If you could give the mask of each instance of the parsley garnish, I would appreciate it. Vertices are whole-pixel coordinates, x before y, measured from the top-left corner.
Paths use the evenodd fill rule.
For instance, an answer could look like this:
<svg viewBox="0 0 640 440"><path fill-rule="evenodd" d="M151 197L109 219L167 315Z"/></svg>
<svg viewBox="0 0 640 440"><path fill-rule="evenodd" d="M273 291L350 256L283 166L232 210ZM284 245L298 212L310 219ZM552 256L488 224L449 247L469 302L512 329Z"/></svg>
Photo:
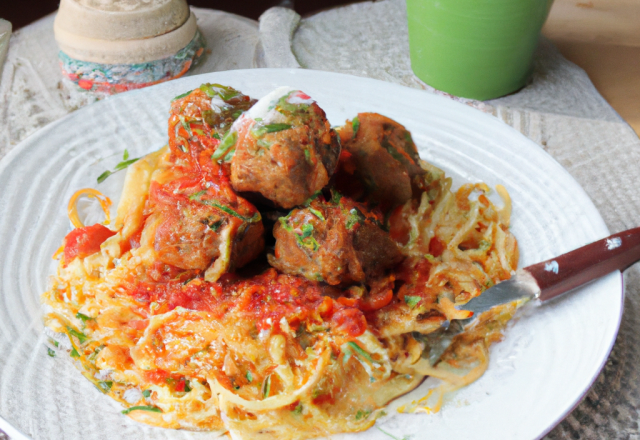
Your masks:
<svg viewBox="0 0 640 440"><path fill-rule="evenodd" d="M364 218L364 217L360 211L356 208L352 208L349 212L349 216L346 223L346 228L350 230L354 228L357 224L361 224L363 222Z"/></svg>
<svg viewBox="0 0 640 440"><path fill-rule="evenodd" d="M151 412L162 413L162 411L160 408L151 406L135 406L133 407L132 407L122 411L122 414L128 414L133 411L140 410L148 411Z"/></svg>
<svg viewBox="0 0 640 440"><path fill-rule="evenodd" d="M80 355L79 354L75 348L74 347L71 351L70 356L76 358L80 357Z"/></svg>
<svg viewBox="0 0 640 440"><path fill-rule="evenodd" d="M52 349L48 347L47 348L47 353L50 357L54 357L56 356L56 352Z"/></svg>
<svg viewBox="0 0 640 440"><path fill-rule="evenodd" d="M111 381L100 381L102 382L98 382L99 387L103 392L108 393L110 390L113 384L113 382Z"/></svg>
<svg viewBox="0 0 640 440"><path fill-rule="evenodd" d="M269 397L271 384L271 379L270 381L271 376L269 374L265 380L263 387L263 396L265 399Z"/></svg>
<svg viewBox="0 0 640 440"><path fill-rule="evenodd" d="M313 236L312 236L314 229L313 225L309 224L304 224L301 228L302 234L296 233L296 239L299 245L310 248L315 252L319 247L319 245Z"/></svg>
<svg viewBox="0 0 640 440"><path fill-rule="evenodd" d="M358 116L354 117L352 121L353 137L354 138L356 137L360 124L359 118L357 117Z"/></svg>
<svg viewBox="0 0 640 440"><path fill-rule="evenodd" d="M172 102L185 97L189 95L193 90L191 90L177 96L172 99Z"/></svg>
<svg viewBox="0 0 640 440"><path fill-rule="evenodd" d="M364 418L367 418L371 413L371 411L358 410L355 416L356 421L357 420L360 420Z"/></svg>
<svg viewBox="0 0 640 440"><path fill-rule="evenodd" d="M95 318L90 317L79 312L76 314L76 318L80 319L81 320L85 323L89 320L93 320Z"/></svg>
<svg viewBox="0 0 640 440"><path fill-rule="evenodd" d="M252 371L247 371L246 376L246 378L250 384L253 380L253 376L251 372Z"/></svg>
<svg viewBox="0 0 640 440"><path fill-rule="evenodd" d="M251 129L251 133L255 138L259 138L267 133L272 133L281 131L286 130L292 128L291 124L279 123L272 124L262 125L255 124Z"/></svg>
<svg viewBox="0 0 640 440"><path fill-rule="evenodd" d="M116 165L116 167L111 171L108 170L102 173L97 179L98 184L101 183L113 174L126 168L141 158L129 159L129 152L125 148L122 161Z"/></svg>
<svg viewBox="0 0 640 440"><path fill-rule="evenodd" d="M356 352L356 354L362 357L371 363L377 363L371 356L368 352L363 349L356 343L350 340L347 344Z"/></svg>
<svg viewBox="0 0 640 440"><path fill-rule="evenodd" d="M88 338L82 333L68 326L66 328L69 334L70 335L75 336L79 340L81 344L85 342Z"/></svg>
<svg viewBox="0 0 640 440"><path fill-rule="evenodd" d="M419 296L411 296L405 295L404 298L405 303L409 306L410 310L416 307L416 305L423 299Z"/></svg>
<svg viewBox="0 0 640 440"><path fill-rule="evenodd" d="M212 160L217 160L224 156L226 152L232 148L235 144L237 140L237 132L233 131L233 132L230 131L225 134L219 144L216 150L211 157ZM228 159L225 157L225 161Z"/></svg>
<svg viewBox="0 0 640 440"><path fill-rule="evenodd" d="M321 220L324 221L326 220L322 213L320 211L313 208L309 208L309 211L312 213Z"/></svg>
<svg viewBox="0 0 640 440"><path fill-rule="evenodd" d="M225 86L218 84L213 84L208 83L200 85L200 90L206 93L209 98L214 98L217 94L223 101L228 101L239 94L239 92L230 87Z"/></svg>
<svg viewBox="0 0 640 440"><path fill-rule="evenodd" d="M307 199L303 204L303 206L308 207L311 203L311 202L322 194L322 190L318 190Z"/></svg>
<svg viewBox="0 0 640 440"><path fill-rule="evenodd" d="M189 200L195 201L202 204L214 207L228 214L250 223L259 222L261 219L260 213L258 212L251 217L246 217L241 215L232 209L213 200L202 200L201 198L206 192L206 190L203 190L189 196Z"/></svg>

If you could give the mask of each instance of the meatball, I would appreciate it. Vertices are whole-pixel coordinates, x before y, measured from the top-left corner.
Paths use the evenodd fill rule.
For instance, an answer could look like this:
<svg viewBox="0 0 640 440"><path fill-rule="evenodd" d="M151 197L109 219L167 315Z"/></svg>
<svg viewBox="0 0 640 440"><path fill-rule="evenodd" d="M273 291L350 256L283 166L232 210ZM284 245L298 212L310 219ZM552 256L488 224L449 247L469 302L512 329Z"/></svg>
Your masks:
<svg viewBox="0 0 640 440"><path fill-rule="evenodd" d="M365 206L334 193L333 201L327 202L320 196L303 208L293 210L288 216L280 218L274 229L274 235L276 239L275 255L268 255L269 263L284 273L302 275L311 280L322 281L332 285L366 282L382 274L385 269L392 267L401 261L403 257L398 246L380 226L380 217L367 210Z"/></svg>
<svg viewBox="0 0 640 440"><path fill-rule="evenodd" d="M208 188L200 189L199 182L185 178L174 180L165 184L152 183L149 200L152 213L147 220L145 229L151 227L154 231L154 247L159 261L184 269L206 270L205 277L208 281L215 281L223 273L244 265L256 257L264 248L263 234L264 230L259 212L250 203L234 194L228 183L213 185Z"/></svg>
<svg viewBox="0 0 640 440"><path fill-rule="evenodd" d="M211 168L212 163L210 157L235 120L245 111L249 109L256 101L234 89L223 85L205 83L198 88L177 97L172 101L168 126L169 146L174 156L176 163L183 163L203 169ZM214 172L217 173L218 165L216 164Z"/></svg>
<svg viewBox="0 0 640 440"><path fill-rule="evenodd" d="M336 175L336 187L346 195L360 201L365 201L377 206L384 212L407 202L412 196L414 189L418 189L422 183L420 178L424 173L419 164L419 155L410 133L400 124L384 116L374 113L362 113L339 129L343 150L340 160L339 169Z"/></svg>
<svg viewBox="0 0 640 440"><path fill-rule="evenodd" d="M326 186L337 165L340 149L337 133L331 129L324 112L311 98L302 92L283 87L264 97L246 113L237 120L213 157L222 161L232 153L231 166L231 182L236 191L244 193L257 193L277 206L288 209L300 205L316 192Z"/></svg>

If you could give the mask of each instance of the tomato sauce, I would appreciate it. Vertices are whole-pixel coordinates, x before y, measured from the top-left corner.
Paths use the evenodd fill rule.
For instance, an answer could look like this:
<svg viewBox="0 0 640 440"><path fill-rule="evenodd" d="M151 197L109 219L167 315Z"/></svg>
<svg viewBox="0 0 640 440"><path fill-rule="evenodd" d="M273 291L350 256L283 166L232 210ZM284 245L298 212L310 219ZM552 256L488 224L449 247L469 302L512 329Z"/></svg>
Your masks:
<svg viewBox="0 0 640 440"><path fill-rule="evenodd" d="M255 322L258 330L273 329L281 332L281 319L285 318L289 327L295 332L301 322L312 321L319 323L325 322L338 331L350 337L358 337L368 328L362 311L358 307L357 301L353 304L344 304L341 298L337 301L323 294L320 284L300 277L280 274L274 269L269 269L262 274L244 280L232 274L225 274L218 282L210 283L198 278L184 282L174 280L164 283L140 282L129 288L128 292L136 301L147 304L150 314L166 313L178 307L211 313L215 318L220 319L227 313L247 316Z"/></svg>
<svg viewBox="0 0 640 440"><path fill-rule="evenodd" d="M100 224L95 225L76 228L67 235L64 240L64 264L66 267L75 257L83 258L100 251L100 247L103 242L110 237L117 233Z"/></svg>

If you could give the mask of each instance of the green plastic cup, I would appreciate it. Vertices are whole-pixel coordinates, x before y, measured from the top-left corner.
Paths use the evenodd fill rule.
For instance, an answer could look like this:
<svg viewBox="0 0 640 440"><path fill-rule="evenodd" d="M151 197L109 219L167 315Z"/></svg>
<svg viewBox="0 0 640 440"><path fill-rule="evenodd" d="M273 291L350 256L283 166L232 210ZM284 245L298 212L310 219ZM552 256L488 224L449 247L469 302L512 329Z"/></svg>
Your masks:
<svg viewBox="0 0 640 440"><path fill-rule="evenodd" d="M553 0L406 0L408 21L411 65L416 76L433 87L454 95L481 100L496 98L516 91L524 86L531 74L533 54L538 42L540 31L546 19Z"/></svg>

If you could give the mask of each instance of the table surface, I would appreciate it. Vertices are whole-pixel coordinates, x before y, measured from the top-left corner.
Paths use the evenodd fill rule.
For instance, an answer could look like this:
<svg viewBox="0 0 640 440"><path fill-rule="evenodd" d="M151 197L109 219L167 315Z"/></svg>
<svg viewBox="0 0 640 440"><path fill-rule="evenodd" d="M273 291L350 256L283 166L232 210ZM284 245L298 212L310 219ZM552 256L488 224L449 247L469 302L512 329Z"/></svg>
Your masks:
<svg viewBox="0 0 640 440"><path fill-rule="evenodd" d="M640 53L640 2L636 0L555 0L548 20L543 30L544 34L554 42L564 56L584 69L600 93L623 118L640 134Z"/></svg>
<svg viewBox="0 0 640 440"><path fill-rule="evenodd" d="M594 202L612 233L638 226L640 215L640 197L631 183L640 178L640 140L630 127L600 95L584 71L566 59L549 40L543 38L535 56L535 70L532 82L518 93L492 101L482 102L451 97L495 116L533 140L563 165L583 187ZM209 56L191 74L239 68L272 67L297 67L336 71L385 80L441 94L416 78L410 69L404 0L384 0L354 4L326 11L304 19L289 9L273 8L263 14L259 23L240 17L216 11L194 8L199 25L209 44ZM49 16L13 34L0 86L0 158L30 134L70 112L96 101L91 94L75 89L61 78L57 65L57 48L53 40L52 25L53 16ZM635 266L625 272L626 308L618 338L608 362L584 401L546 437L552 439L637 439L640 410L640 318L640 270Z"/></svg>

